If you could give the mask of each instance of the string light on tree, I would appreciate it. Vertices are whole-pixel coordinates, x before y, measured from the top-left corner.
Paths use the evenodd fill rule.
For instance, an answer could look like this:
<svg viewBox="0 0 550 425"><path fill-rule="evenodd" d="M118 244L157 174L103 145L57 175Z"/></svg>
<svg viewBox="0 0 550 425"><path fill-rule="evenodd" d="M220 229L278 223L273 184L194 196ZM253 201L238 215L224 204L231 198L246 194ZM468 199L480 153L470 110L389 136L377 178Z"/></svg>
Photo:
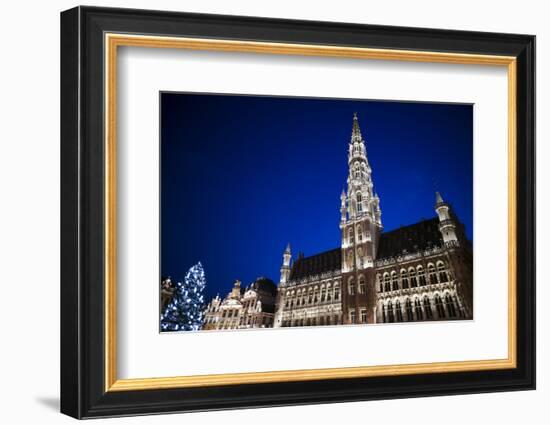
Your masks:
<svg viewBox="0 0 550 425"><path fill-rule="evenodd" d="M184 282L177 282L175 285L174 294L172 299L161 314L161 331L186 331L190 330L195 331L201 329L203 322L204 298L203 294L206 284L206 280L204 270L200 262L189 269L185 277Z"/></svg>

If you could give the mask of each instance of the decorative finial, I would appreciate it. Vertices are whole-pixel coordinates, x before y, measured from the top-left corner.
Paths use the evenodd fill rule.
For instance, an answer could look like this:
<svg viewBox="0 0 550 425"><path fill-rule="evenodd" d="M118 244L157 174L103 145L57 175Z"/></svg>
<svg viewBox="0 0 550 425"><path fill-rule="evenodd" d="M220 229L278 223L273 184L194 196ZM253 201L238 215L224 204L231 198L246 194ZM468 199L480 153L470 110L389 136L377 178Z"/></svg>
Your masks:
<svg viewBox="0 0 550 425"><path fill-rule="evenodd" d="M291 248L290 243L287 243L287 246L285 250L285 253L289 253L291 252Z"/></svg>
<svg viewBox="0 0 550 425"><path fill-rule="evenodd" d="M358 121L357 113L355 111L354 113L353 119L352 138L352 143L361 141L362 139L361 133Z"/></svg>
<svg viewBox="0 0 550 425"><path fill-rule="evenodd" d="M441 195L437 190L436 192L436 204L444 203L444 201Z"/></svg>

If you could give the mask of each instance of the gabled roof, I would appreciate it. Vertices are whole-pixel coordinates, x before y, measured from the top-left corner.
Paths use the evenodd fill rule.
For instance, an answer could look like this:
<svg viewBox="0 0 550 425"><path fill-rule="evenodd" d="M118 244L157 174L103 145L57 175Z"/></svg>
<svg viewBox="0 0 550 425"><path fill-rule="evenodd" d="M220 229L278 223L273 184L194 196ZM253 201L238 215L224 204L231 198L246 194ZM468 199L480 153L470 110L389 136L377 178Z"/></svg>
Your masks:
<svg viewBox="0 0 550 425"><path fill-rule="evenodd" d="M341 248L337 248L332 250L323 252L309 257L298 257L294 262L291 268L290 276L290 280L299 279L309 276L320 274L326 272L333 271L341 269Z"/></svg>
<svg viewBox="0 0 550 425"><path fill-rule="evenodd" d="M380 237L377 255L377 259L393 257L407 253L412 253L432 247L442 245L443 241L441 233L439 229L439 219L437 217L430 219L421 221L417 223L399 228L389 232L382 233Z"/></svg>

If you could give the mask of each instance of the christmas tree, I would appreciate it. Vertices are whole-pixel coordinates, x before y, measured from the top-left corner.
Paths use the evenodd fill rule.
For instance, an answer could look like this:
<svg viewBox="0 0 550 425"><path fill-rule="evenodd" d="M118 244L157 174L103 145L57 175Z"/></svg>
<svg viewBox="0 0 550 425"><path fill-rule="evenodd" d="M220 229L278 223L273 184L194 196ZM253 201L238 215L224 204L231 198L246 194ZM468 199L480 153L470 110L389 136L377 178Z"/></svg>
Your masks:
<svg viewBox="0 0 550 425"><path fill-rule="evenodd" d="M203 292L206 285L206 281L204 271L200 262L189 269L185 277L184 282L178 282L175 284L173 297L164 310L161 315L161 331L175 331L200 330L202 326L203 322L204 299Z"/></svg>

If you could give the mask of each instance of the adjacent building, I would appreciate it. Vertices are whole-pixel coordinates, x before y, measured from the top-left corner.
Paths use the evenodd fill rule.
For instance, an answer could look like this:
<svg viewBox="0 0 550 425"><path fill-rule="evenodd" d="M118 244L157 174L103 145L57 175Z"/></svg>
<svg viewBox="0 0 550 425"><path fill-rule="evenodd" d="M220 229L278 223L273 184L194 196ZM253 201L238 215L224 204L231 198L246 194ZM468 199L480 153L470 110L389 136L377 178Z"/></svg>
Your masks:
<svg viewBox="0 0 550 425"><path fill-rule="evenodd" d="M217 296L208 304L205 311L204 330L242 329L273 327L277 286L273 281L264 277L260 277L254 282L246 288L242 288L240 280L236 280L232 289L224 299Z"/></svg>

